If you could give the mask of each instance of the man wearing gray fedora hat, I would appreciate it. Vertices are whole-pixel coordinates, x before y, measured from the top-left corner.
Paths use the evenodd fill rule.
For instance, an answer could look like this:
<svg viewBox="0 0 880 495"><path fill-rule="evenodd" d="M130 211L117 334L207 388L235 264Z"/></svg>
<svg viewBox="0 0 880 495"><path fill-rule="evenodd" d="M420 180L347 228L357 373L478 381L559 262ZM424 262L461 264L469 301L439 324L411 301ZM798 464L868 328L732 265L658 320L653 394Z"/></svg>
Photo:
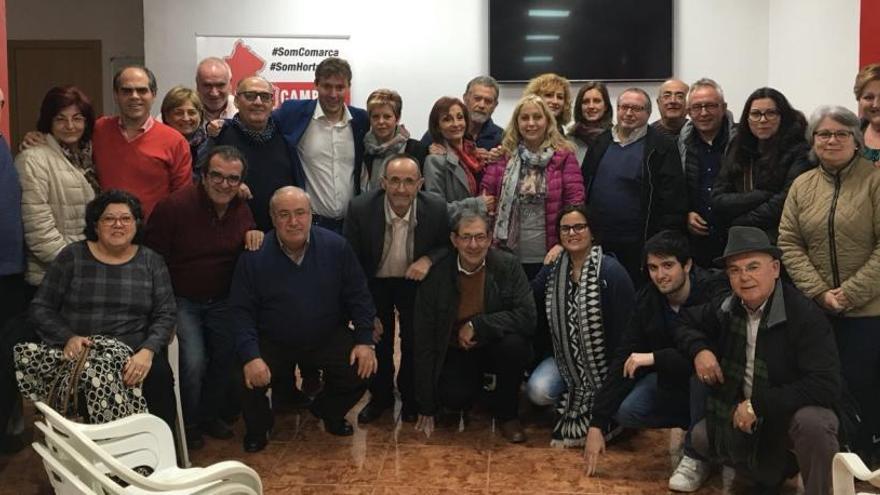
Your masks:
<svg viewBox="0 0 880 495"><path fill-rule="evenodd" d="M840 365L830 324L820 309L793 286L780 280L780 251L759 228L738 226L730 228L728 242L723 255L715 261L725 267L733 293L685 314L682 325L676 329L676 344L693 360L697 377L709 387L705 418L692 431L693 446L700 454L736 469L738 474L755 482L755 492L776 493L782 483L797 472L801 471L807 495L829 493L831 460L838 449L839 418L833 409L841 395Z"/></svg>

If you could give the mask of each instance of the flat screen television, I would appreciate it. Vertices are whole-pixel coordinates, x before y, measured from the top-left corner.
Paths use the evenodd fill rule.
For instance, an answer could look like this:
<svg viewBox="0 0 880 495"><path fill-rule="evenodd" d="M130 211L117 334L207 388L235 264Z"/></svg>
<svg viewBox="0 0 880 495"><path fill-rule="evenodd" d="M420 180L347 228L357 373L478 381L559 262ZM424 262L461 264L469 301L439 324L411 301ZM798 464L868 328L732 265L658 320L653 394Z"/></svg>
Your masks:
<svg viewBox="0 0 880 495"><path fill-rule="evenodd" d="M673 64L673 0L489 0L489 46L490 74L501 82L522 82L542 73L555 72L571 80L633 81L662 80L671 77Z"/></svg>

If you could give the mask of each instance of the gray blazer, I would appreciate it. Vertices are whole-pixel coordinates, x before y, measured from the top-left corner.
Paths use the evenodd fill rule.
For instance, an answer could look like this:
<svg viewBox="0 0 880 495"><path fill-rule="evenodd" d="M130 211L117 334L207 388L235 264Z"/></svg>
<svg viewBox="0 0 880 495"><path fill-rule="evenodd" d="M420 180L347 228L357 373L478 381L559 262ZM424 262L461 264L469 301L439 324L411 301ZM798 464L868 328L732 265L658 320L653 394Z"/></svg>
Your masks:
<svg viewBox="0 0 880 495"><path fill-rule="evenodd" d="M425 190L437 194L447 202L450 218L460 208L467 206L477 208L481 211L485 211L485 205L481 200L472 196L469 191L467 178L465 172L460 165L457 157L453 151L449 150L445 155L438 155L430 154L425 158L424 169Z"/></svg>

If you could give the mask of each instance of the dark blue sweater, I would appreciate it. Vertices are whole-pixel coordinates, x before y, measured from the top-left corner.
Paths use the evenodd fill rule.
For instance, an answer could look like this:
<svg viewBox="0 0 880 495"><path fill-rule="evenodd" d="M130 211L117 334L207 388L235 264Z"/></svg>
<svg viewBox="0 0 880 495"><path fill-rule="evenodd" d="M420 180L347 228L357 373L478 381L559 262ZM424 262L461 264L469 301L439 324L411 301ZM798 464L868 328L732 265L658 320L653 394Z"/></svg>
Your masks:
<svg viewBox="0 0 880 495"><path fill-rule="evenodd" d="M375 311L364 273L358 262L354 252L342 236L317 226L312 226L309 243L301 264L297 265L282 251L274 231L267 234L260 250L242 254L237 263L230 292L230 303L237 353L243 364L260 356L259 342L265 340L277 344L311 348L317 347L341 329L347 331L348 321L354 322L356 343L372 344L371 336Z"/></svg>
<svg viewBox="0 0 880 495"><path fill-rule="evenodd" d="M21 189L17 173L15 169L8 145L4 137L0 134L0 276L22 273L24 269L24 246L21 207Z"/></svg>

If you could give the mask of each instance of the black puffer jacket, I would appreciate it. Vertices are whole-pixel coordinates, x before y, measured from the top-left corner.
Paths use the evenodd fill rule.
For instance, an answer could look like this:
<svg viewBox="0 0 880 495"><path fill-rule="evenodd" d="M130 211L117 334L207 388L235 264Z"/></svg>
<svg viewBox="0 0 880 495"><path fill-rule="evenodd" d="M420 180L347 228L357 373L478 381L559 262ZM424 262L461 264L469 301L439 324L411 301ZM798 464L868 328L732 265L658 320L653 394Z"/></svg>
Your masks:
<svg viewBox="0 0 880 495"><path fill-rule="evenodd" d="M752 226L764 230L775 245L778 234L778 228L788 190L796 177L813 166L808 159L809 145L803 140L781 152L778 161L775 174L770 170L766 158L755 154L746 163L736 163L733 146L726 157L713 189L712 196L713 209L722 229L728 229L732 226Z"/></svg>

